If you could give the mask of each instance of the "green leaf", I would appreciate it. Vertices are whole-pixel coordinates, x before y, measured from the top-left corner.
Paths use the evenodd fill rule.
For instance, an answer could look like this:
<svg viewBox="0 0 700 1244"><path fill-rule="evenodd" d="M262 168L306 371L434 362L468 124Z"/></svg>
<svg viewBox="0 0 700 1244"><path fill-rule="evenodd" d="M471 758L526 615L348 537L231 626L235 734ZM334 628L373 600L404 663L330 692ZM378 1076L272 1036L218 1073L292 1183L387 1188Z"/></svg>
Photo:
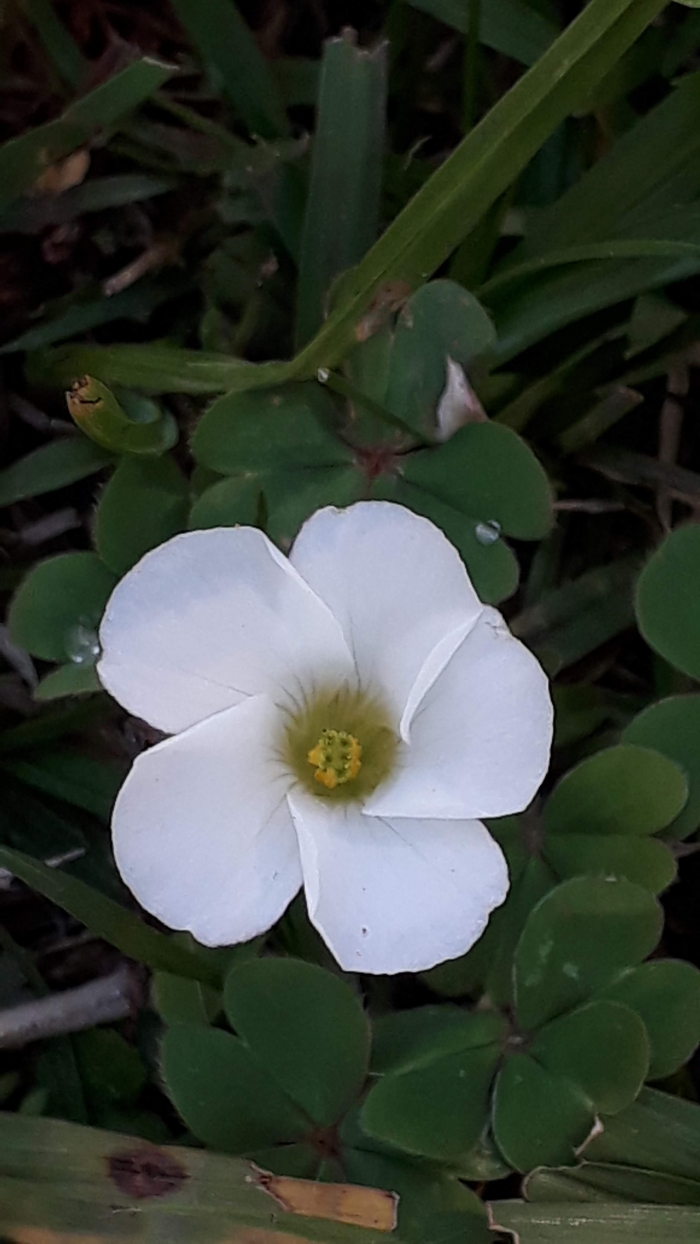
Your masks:
<svg viewBox="0 0 700 1244"><path fill-rule="evenodd" d="M409 484L400 478L379 477L371 493L374 498L394 501L431 520L440 528L462 556L479 597L486 603L496 604L512 595L518 584L519 570L517 560L506 542L499 538L494 528L489 527L485 543L477 537L475 521L421 488Z"/></svg>
<svg viewBox="0 0 700 1244"><path fill-rule="evenodd" d="M409 482L473 519L475 525L493 523L506 534L521 539L539 539L546 535L553 521L551 492L545 472L523 440L510 429L494 423L479 423L461 428L441 447L419 451L407 457L402 465L403 476Z"/></svg>
<svg viewBox="0 0 700 1244"><path fill-rule="evenodd" d="M659 547L643 570L637 586L636 607L638 625L647 643L673 666L696 679L700 679L700 525L691 525L674 530Z"/></svg>
<svg viewBox="0 0 700 1244"><path fill-rule="evenodd" d="M385 392L378 401L425 437L432 440L436 427L436 408L446 383L448 357L466 369L475 357L487 351L495 343L496 333L490 318L474 296L452 280L435 280L424 285L407 300L398 318L390 356ZM442 470L436 471L439 479L449 461L443 452ZM479 442L474 442L475 453L479 453Z"/></svg>
<svg viewBox="0 0 700 1244"><path fill-rule="evenodd" d="M209 959L182 948L176 941L146 924L140 917L77 878L57 868L50 868L22 852L0 847L0 865L84 924L97 937L103 938L127 956L150 967L216 985L220 983L220 971Z"/></svg>
<svg viewBox="0 0 700 1244"><path fill-rule="evenodd" d="M263 472L226 479L205 490L192 507L189 524L190 529L243 524L260 525L263 520L268 535L284 548L288 548L303 522L318 509L326 505L345 506L362 499L362 478L354 467L335 467Z"/></svg>
<svg viewBox="0 0 700 1244"><path fill-rule="evenodd" d="M490 822L491 832L506 852L511 878L511 887L505 903L492 914L484 934L474 948L459 960L441 966L426 975L427 982L439 992L445 992L450 996L487 994L497 1006L510 1008L513 1004L513 960L517 944L528 916L537 902L557 884L557 877L547 862L537 856L526 857L523 864L517 865L502 832L502 821ZM524 838L519 823L515 831L518 839Z"/></svg>
<svg viewBox="0 0 700 1244"><path fill-rule="evenodd" d="M427 1167L423 1164L357 1148L344 1148L343 1163L348 1177L354 1183L387 1189L398 1194L398 1237L414 1244L493 1244L483 1204L474 1192L452 1175Z"/></svg>
<svg viewBox="0 0 700 1244"><path fill-rule="evenodd" d="M700 1182L662 1174L650 1170L585 1162L574 1168L541 1168L531 1173L525 1181L524 1190L528 1200L540 1203L550 1201L626 1201L676 1205L689 1204L700 1205Z"/></svg>
<svg viewBox="0 0 700 1244"><path fill-rule="evenodd" d="M563 880L583 875L624 878L657 894L668 888L676 878L677 868L675 858L667 845L653 838L641 838L635 835L572 833L561 834L553 833L546 838L543 847L543 854L556 875Z"/></svg>
<svg viewBox="0 0 700 1244"><path fill-rule="evenodd" d="M58 555L37 563L23 581L12 601L8 620L12 641L44 660L63 661L71 657L77 664L88 663L80 642L90 634L95 635L108 598L117 580L96 554L88 552L73 552Z"/></svg>
<svg viewBox="0 0 700 1244"><path fill-rule="evenodd" d="M10 848L17 847L40 859L61 857L74 851L83 854L87 847L87 841L81 829L66 817L66 812L51 805L17 782L4 776L2 781L3 791L2 806L0 810L0 842Z"/></svg>
<svg viewBox="0 0 700 1244"><path fill-rule="evenodd" d="M223 89L252 133L266 139L273 139L287 132L285 111L277 83L258 47L254 37L232 0L209 0L204 4L197 0L173 0L174 10L215 80Z"/></svg>
<svg viewBox="0 0 700 1244"><path fill-rule="evenodd" d="M490 1044L484 1043L484 1032L478 1024L477 1045L471 1045L469 1026L465 1024L462 1048L453 1053L441 1054L417 1067L385 1075L370 1091L362 1111L362 1127L369 1135L413 1154L439 1160L456 1160L477 1142L487 1123L490 1091L500 1052L499 1037L503 1037L503 1020L493 1015L492 1040Z"/></svg>
<svg viewBox="0 0 700 1244"><path fill-rule="evenodd" d="M542 899L528 917L515 955L515 998L519 1022L526 1029L536 1027L600 991L625 968L636 965L654 949L660 936L663 920L659 904L647 890L621 879L612 880L584 877L566 881Z"/></svg>
<svg viewBox="0 0 700 1244"><path fill-rule="evenodd" d="M493 1126L496 1142L506 1160L517 1170L525 1172L536 1166L571 1162L575 1151L592 1129L594 1118L592 1110L580 1090L568 1080L546 1070L527 1054L517 1053L508 1058L497 1079L493 1102Z"/></svg>
<svg viewBox="0 0 700 1244"><path fill-rule="evenodd" d="M614 1240L620 1244L695 1244L700 1228L700 1209L685 1206L628 1205L606 1204L589 1207L560 1205L549 1207L527 1205L521 1201L501 1201L492 1207L499 1224L525 1244L597 1244Z"/></svg>
<svg viewBox="0 0 700 1244"><path fill-rule="evenodd" d="M189 508L189 488L186 478L170 456L156 459L124 459L105 487L96 510L94 524L94 539L96 548L105 565L117 575L124 574L147 552L186 528Z"/></svg>
<svg viewBox="0 0 700 1244"><path fill-rule="evenodd" d="M33 382L43 386L67 388L79 377L87 375L98 378L107 385L125 385L147 393L182 392L195 395L241 390L281 383L294 378L292 364L279 362L258 364L212 351L181 349L172 345L158 342L145 345L120 345L101 346L81 344L37 351L30 359L28 368ZM110 305L103 297L100 305Z"/></svg>
<svg viewBox="0 0 700 1244"><path fill-rule="evenodd" d="M98 131L110 128L135 107L154 93L173 73L173 67L148 57L133 62L72 103L60 117L6 142L0 149L0 206L4 206L31 186L49 166L62 159L84 144Z"/></svg>
<svg viewBox="0 0 700 1244"><path fill-rule="evenodd" d="M674 960L653 960L624 973L606 989L606 997L622 1003L636 1012L645 1024L651 1045L651 1060L647 1078L654 1080L664 1078L674 1073L690 1058L700 1042L700 971L690 963Z"/></svg>
<svg viewBox="0 0 700 1244"><path fill-rule="evenodd" d="M632 625L634 618L632 595L638 571L637 559L626 558L616 560L605 566L598 566L542 595L538 601L511 621L511 629L516 636L526 641L552 675L577 662L600 646Z"/></svg>
<svg viewBox="0 0 700 1244"><path fill-rule="evenodd" d="M18 777L24 782L47 794L84 809L107 821L124 774L122 767L111 761L99 760L73 749L62 747L28 749L19 759L8 756L2 760L2 768Z"/></svg>
<svg viewBox="0 0 700 1244"><path fill-rule="evenodd" d="M528 73L524 75L471 132L409 202L356 269L342 301L296 361L297 374L312 374L319 365L332 366L343 356L368 305L383 284L400 279L415 285L434 273L515 178L565 116L569 114L664 6L663 0L592 0Z"/></svg>
<svg viewBox="0 0 700 1244"><path fill-rule="evenodd" d="M320 366L334 367L363 332L362 317L383 286L398 280L417 286L436 271L512 182L559 124L578 104L665 6L665 0L592 0L537 63L507 93L410 200L344 284L342 299L311 342L290 363L252 364L242 360L165 347L116 346L84 347L53 352L43 363L54 384L84 373L154 391L214 392L255 387L314 376Z"/></svg>
<svg viewBox="0 0 700 1244"><path fill-rule="evenodd" d="M147 1071L137 1051L115 1029L93 1028L73 1036L74 1046L80 1075L89 1104L99 1111L116 1104L134 1104L147 1081Z"/></svg>
<svg viewBox="0 0 700 1244"><path fill-rule="evenodd" d="M190 1023L209 1024L220 1009L220 995L215 991L201 982L164 972L155 972L152 981L152 991L153 1003L158 1013L167 1024Z"/></svg>
<svg viewBox="0 0 700 1244"><path fill-rule="evenodd" d="M602 256L596 259L588 248L574 249L566 256L552 256L555 265L542 264L547 270L538 275L525 272L492 292L485 286L480 288L479 295L493 316L499 332L498 346L493 353L494 360L503 365L536 343L573 322L635 297L648 290L657 289L695 274L700 268L700 245L695 238L688 242L653 239L599 244L595 248Z"/></svg>
<svg viewBox="0 0 700 1244"><path fill-rule="evenodd" d="M179 178L172 176L142 172L93 177L54 196L39 196L28 194L0 213L0 232L38 233L49 225L62 225L79 216L150 199L178 188ZM101 301L124 305L118 293L106 300L103 294ZM136 285L141 288L147 278L143 278ZM69 306L78 307L82 304L77 300Z"/></svg>
<svg viewBox="0 0 700 1244"><path fill-rule="evenodd" d="M293 539L303 521L315 510L326 504L345 505L361 498L364 481L354 465L352 452L331 432L335 407L328 393L314 382L230 395L215 402L199 424L192 441L193 452L200 465L233 475L205 490L194 504L190 517L190 527L260 523L264 514L267 533L284 546Z"/></svg>
<svg viewBox="0 0 700 1244"><path fill-rule="evenodd" d="M242 1041L226 1032L196 1024L176 1024L166 1031L161 1048L161 1072L169 1097L187 1125L199 1139L216 1149L231 1153L243 1153L274 1143L291 1142L302 1138L310 1129L310 1123L280 1088Z"/></svg>
<svg viewBox="0 0 700 1244"><path fill-rule="evenodd" d="M489 0L479 9L479 39L481 43L526 65L532 65L544 53L559 33L559 27L547 16L525 0ZM428 13L441 22L465 34L469 33L470 8L466 0L409 0L412 6Z"/></svg>
<svg viewBox="0 0 700 1244"><path fill-rule="evenodd" d="M0 754L16 753L65 739L66 735L84 731L88 727L93 727L103 714L104 705L92 704L57 706L0 732Z"/></svg>
<svg viewBox="0 0 700 1244"><path fill-rule="evenodd" d="M114 462L113 456L84 437L76 436L64 439L58 439L34 451L0 472L0 506L10 505L17 501L47 493L62 488L105 469Z"/></svg>
<svg viewBox="0 0 700 1244"><path fill-rule="evenodd" d="M594 1109L609 1114L615 1114L635 1100L644 1082L649 1068L650 1046L645 1025L635 1011L628 1006L605 1000L595 1001L551 1021L539 1031L529 1050L530 1055L551 1073L569 1080L578 1087Z"/></svg>
<svg viewBox="0 0 700 1244"><path fill-rule="evenodd" d="M167 271L157 276L145 278L107 298L99 285L79 290L53 302L43 304L43 319L0 347L0 356L21 351L41 351L45 347L89 331L99 326L124 319L143 321L159 306L183 294L192 288L192 278L187 273ZM53 376L47 384L66 388L84 374L84 369L69 366L58 380ZM41 387L46 387L46 378L35 362L40 353L31 356L27 369L28 376ZM20 200L13 209L19 213L24 200ZM128 374L123 382L128 385L133 377ZM28 221L29 217L25 212L23 220ZM55 351L62 358L62 349ZM100 351L105 347L95 347Z"/></svg>
<svg viewBox="0 0 700 1244"><path fill-rule="evenodd" d="M245 525L250 526L260 525L266 504L261 479L257 473L237 476L222 480L204 489L192 506L188 525L190 529ZM266 475L265 480L278 496L280 491L276 478Z"/></svg>
<svg viewBox="0 0 700 1244"><path fill-rule="evenodd" d="M326 1126L334 1123L359 1093L367 1073L370 1038L369 1025L358 997L348 983L322 968L300 960L265 958L234 966L225 980L224 1005L229 1021L269 1075L316 1123Z"/></svg>
<svg viewBox="0 0 700 1244"><path fill-rule="evenodd" d="M298 345L304 345L323 322L327 300L334 278L360 261L377 237L383 160L387 81L387 43L379 43L371 50L357 47L355 31L344 30L340 37L327 40L323 49L309 187L303 225L299 266L296 338Z"/></svg>
<svg viewBox="0 0 700 1244"><path fill-rule="evenodd" d="M586 1145L585 1159L595 1162L607 1162L650 1169L682 1178L697 1180L700 1167L700 1107L697 1103L680 1099L658 1091L644 1088L635 1103L619 1114L606 1120L604 1130Z"/></svg>
<svg viewBox="0 0 700 1244"><path fill-rule="evenodd" d="M649 706L629 723L621 736L624 742L648 748L653 748L673 761L684 774L689 788L688 800L679 815L668 827L668 836L678 839L686 839L700 824L700 750L696 744L700 734L700 695L685 695L667 698Z"/></svg>
<svg viewBox="0 0 700 1244"><path fill-rule="evenodd" d="M23 0L22 10L34 27L41 40L43 46L59 76L72 87L76 87L88 77L89 63L83 56L80 50L65 26L56 13L50 0Z"/></svg>
<svg viewBox="0 0 700 1244"><path fill-rule="evenodd" d="M492 1012L469 1012L466 1008L444 1005L424 1006L405 1011L391 1012L378 1017L373 1023L373 1035L371 1069L374 1074L413 1070L434 1061L444 1055L497 1042L504 1033L501 1018Z"/></svg>
<svg viewBox="0 0 700 1244"><path fill-rule="evenodd" d="M646 222L657 213L663 218L675 207L695 200L700 190L700 173L697 167L700 138L695 121L700 100L700 75L696 72L686 76L677 87L618 139L602 159L598 160L575 184L550 207L539 214L526 238L509 257L509 266L574 245L606 240L628 233L639 221Z"/></svg>
<svg viewBox="0 0 700 1244"><path fill-rule="evenodd" d="M161 409L151 400L127 390L113 392L98 380L84 375L72 385L66 396L69 411L75 422L88 437L109 451L144 456L158 456L174 446L178 437L178 426L172 415Z"/></svg>
<svg viewBox="0 0 700 1244"><path fill-rule="evenodd" d="M350 451L331 431L335 408L326 390L313 381L305 384L291 384L230 395L215 401L199 422L191 441L192 452L198 463L225 475L297 467L315 468L348 465L353 459Z"/></svg>
<svg viewBox="0 0 700 1244"><path fill-rule="evenodd" d="M90 695L101 690L101 686L94 665L86 664L75 664L71 662L60 666L42 678L34 692L34 698L39 701L49 701L67 696Z"/></svg>
<svg viewBox="0 0 700 1244"><path fill-rule="evenodd" d="M544 813L544 823L548 833L566 834L570 833L647 835L656 833L672 822L685 805L688 789L684 776L676 764L656 751L626 743L597 752L580 762L561 779L547 802Z"/></svg>
<svg viewBox="0 0 700 1244"><path fill-rule="evenodd" d="M627 328L629 345L625 353L626 358L633 357L663 340L688 319L687 314L662 294L649 293L641 295L636 301Z"/></svg>

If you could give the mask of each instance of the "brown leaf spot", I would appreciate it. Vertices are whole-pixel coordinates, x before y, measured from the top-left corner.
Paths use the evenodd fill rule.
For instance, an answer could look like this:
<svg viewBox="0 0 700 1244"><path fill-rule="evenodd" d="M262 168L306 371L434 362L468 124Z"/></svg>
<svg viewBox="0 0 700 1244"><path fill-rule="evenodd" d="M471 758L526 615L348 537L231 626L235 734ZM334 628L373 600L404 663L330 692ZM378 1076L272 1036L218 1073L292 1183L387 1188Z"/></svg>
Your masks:
<svg viewBox="0 0 700 1244"><path fill-rule="evenodd" d="M396 311L400 310L412 291L412 287L408 282L401 280L389 281L381 286L375 295L367 311L355 326L354 336L358 343L365 342L385 324Z"/></svg>
<svg viewBox="0 0 700 1244"><path fill-rule="evenodd" d="M177 1191L189 1177L187 1170L166 1151L149 1146L143 1148L127 1150L110 1155L107 1159L109 1176L122 1193L136 1199L167 1196Z"/></svg>

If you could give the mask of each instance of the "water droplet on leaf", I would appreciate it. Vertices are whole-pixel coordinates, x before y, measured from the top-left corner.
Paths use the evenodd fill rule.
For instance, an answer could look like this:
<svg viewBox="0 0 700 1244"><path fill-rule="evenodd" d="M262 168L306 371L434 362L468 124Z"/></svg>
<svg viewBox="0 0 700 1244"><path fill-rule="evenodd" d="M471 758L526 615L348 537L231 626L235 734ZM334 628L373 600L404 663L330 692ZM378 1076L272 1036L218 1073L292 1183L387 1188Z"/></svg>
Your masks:
<svg viewBox="0 0 700 1244"><path fill-rule="evenodd" d="M496 520L491 520L484 522L479 522L475 528L475 535L478 542L483 545L489 545L493 544L499 539L501 531L501 524Z"/></svg>
<svg viewBox="0 0 700 1244"><path fill-rule="evenodd" d="M77 665L91 665L95 664L100 655L100 646L98 636L95 629L83 623L78 623L68 631L65 645L68 658L73 663Z"/></svg>

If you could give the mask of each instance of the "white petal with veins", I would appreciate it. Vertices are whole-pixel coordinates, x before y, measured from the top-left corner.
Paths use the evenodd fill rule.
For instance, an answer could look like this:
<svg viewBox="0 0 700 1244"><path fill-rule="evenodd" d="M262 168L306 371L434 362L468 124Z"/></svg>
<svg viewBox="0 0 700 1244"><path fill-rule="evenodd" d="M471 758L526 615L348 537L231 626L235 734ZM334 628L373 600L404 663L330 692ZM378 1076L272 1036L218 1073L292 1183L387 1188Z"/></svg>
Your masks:
<svg viewBox="0 0 700 1244"><path fill-rule="evenodd" d="M299 839L309 917L344 970L384 974L421 971L466 952L482 934L491 911L502 903L508 890L508 869L499 846L480 822L377 818L363 815L358 805L345 805L314 797L295 789L288 798Z"/></svg>
<svg viewBox="0 0 700 1244"><path fill-rule="evenodd" d="M327 608L262 532L252 527L208 529L181 534L147 554L118 584L108 603L100 631L102 654L97 670L102 683L121 704L159 729L175 733L254 694L267 693L277 698L311 688L315 682L338 681L352 674L353 665L339 626Z"/></svg>
<svg viewBox="0 0 700 1244"><path fill-rule="evenodd" d="M266 930L279 918L301 885L300 855L286 797L290 783L271 747L279 728L279 712L268 697L260 696L220 713L143 753L136 761L117 799L112 820L114 853L120 873L143 907L172 928L189 930L202 944L214 946L246 941Z"/></svg>

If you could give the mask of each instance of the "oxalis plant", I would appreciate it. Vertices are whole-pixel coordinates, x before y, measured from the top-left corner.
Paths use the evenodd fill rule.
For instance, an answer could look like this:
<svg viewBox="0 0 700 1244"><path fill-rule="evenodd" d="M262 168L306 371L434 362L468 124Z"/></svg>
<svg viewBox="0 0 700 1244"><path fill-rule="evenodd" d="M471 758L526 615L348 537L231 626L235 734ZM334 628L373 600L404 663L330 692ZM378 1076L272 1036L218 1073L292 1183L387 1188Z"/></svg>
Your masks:
<svg viewBox="0 0 700 1244"><path fill-rule="evenodd" d="M49 119L19 121L0 150L0 233L15 264L39 256L49 292L19 307L1 345L11 421L0 487L7 620L0 634L0 870L0 1236L110 1239L122 1221L153 1237L221 1241L240 1231L342 1242L345 1237L426 1242L696 1240L700 1231L698 832L700 825L700 479L694 426L700 259L700 12L661 0L433 0L382 6L336 34L329 5L323 39L282 13L257 38L232 0L173 0L156 19L120 9L122 56L96 46L70 6L28 4L7 20L9 63L50 66Z"/></svg>

